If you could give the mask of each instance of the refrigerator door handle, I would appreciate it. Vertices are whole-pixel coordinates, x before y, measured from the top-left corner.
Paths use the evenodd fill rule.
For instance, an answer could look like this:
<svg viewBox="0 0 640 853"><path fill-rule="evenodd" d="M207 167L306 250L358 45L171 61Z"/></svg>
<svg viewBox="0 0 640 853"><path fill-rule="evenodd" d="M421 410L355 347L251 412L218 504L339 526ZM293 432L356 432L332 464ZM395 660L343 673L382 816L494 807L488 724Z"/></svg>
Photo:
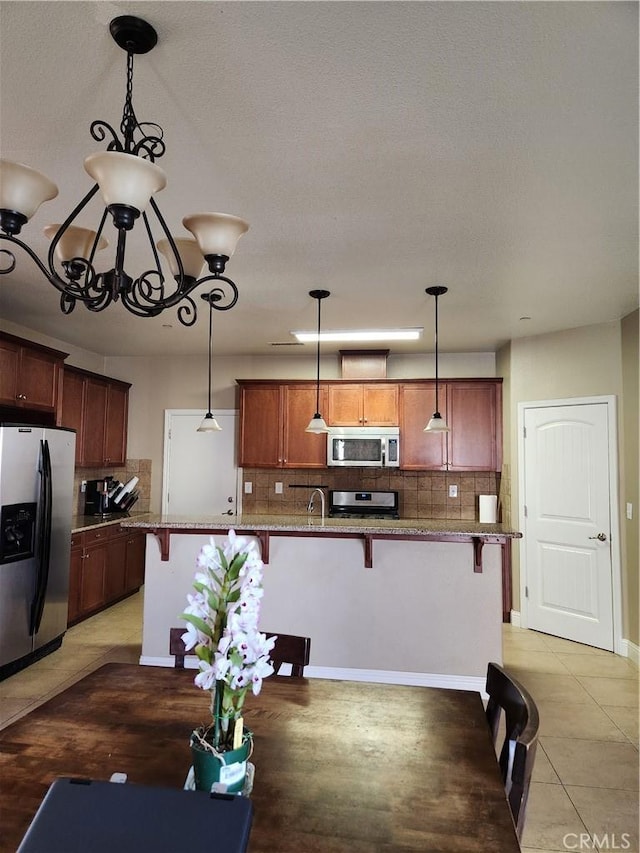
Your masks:
<svg viewBox="0 0 640 853"><path fill-rule="evenodd" d="M40 490L39 499L40 507L37 548L38 560L37 566L36 587L31 609L30 632L32 636L38 633L42 619L49 576L52 521L52 469L48 442L45 438L40 443L41 450L39 471L40 475Z"/></svg>

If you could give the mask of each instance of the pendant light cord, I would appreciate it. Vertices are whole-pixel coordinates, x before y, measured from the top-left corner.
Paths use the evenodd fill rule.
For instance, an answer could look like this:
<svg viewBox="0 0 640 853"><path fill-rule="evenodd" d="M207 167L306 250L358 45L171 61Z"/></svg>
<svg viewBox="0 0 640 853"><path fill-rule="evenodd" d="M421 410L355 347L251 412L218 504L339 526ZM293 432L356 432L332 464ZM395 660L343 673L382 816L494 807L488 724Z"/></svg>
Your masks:
<svg viewBox="0 0 640 853"><path fill-rule="evenodd" d="M212 313L213 309L211 301L209 299L209 335L208 358L208 414L211 414L211 397L212 351Z"/></svg>
<svg viewBox="0 0 640 853"><path fill-rule="evenodd" d="M439 359L438 354L438 296L436 293L435 298L435 409L436 413L439 413L438 393L439 383L439 378L438 363Z"/></svg>
<svg viewBox="0 0 640 853"><path fill-rule="evenodd" d="M316 413L319 414L319 392L320 370L320 341L321 319L321 298L318 298L318 311L317 334L317 353L316 360L317 364L316 385Z"/></svg>

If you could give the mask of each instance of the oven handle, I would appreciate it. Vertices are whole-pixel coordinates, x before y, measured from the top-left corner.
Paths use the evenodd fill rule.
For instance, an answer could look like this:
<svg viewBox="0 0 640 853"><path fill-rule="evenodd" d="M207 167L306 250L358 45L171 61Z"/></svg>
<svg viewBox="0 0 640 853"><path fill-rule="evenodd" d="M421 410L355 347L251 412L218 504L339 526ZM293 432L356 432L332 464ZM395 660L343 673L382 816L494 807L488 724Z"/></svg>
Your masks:
<svg viewBox="0 0 640 853"><path fill-rule="evenodd" d="M381 437L381 459L382 467L386 467L386 445L387 441L386 437Z"/></svg>

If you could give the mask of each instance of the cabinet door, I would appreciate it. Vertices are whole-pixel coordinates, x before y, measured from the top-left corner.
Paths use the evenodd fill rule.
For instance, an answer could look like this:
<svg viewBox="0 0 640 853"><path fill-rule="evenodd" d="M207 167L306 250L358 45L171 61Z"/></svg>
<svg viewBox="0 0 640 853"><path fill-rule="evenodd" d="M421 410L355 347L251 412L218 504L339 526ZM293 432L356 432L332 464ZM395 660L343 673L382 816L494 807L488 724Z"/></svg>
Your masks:
<svg viewBox="0 0 640 853"><path fill-rule="evenodd" d="M80 616L80 596L83 561L83 550L81 545L74 546L78 537L73 537L70 555L69 594L68 609L68 624L72 623Z"/></svg>
<svg viewBox="0 0 640 853"><path fill-rule="evenodd" d="M17 381L18 383L18 371L20 359L20 346L12 342L0 339L0 403L5 405L16 406L19 402L17 398L18 392Z"/></svg>
<svg viewBox="0 0 640 853"><path fill-rule="evenodd" d="M363 422L363 390L361 384L330 384L328 390L328 400L327 423L333 426L361 426Z"/></svg>
<svg viewBox="0 0 640 853"><path fill-rule="evenodd" d="M435 383L400 385L400 468L408 470L445 470L447 459L447 444L446 433L425 433L424 429L435 409ZM439 389L439 406L446 413L446 389L440 384Z"/></svg>
<svg viewBox="0 0 640 853"><path fill-rule="evenodd" d="M327 466L327 434L312 434L305 431L316 410L316 387L308 385L285 385L282 390L283 398L283 466L297 468L322 468ZM327 387L320 385L319 410L322 415L327 411Z"/></svg>
<svg viewBox="0 0 640 853"><path fill-rule="evenodd" d="M500 471L502 459L501 436L502 429L501 406L501 383L492 382L464 383L450 383L447 387L447 415L451 431L448 438L449 444L449 470Z"/></svg>
<svg viewBox="0 0 640 853"><path fill-rule="evenodd" d="M282 463L282 413L281 390L280 385L257 385L255 386L241 386L240 401L240 447L238 465L242 467L280 467Z"/></svg>
<svg viewBox="0 0 640 853"><path fill-rule="evenodd" d="M108 390L106 382L102 382L92 378L87 378L85 392L85 412L83 428L83 449L82 464L86 466L102 466L104 462L105 430L107 395Z"/></svg>
<svg viewBox="0 0 640 853"><path fill-rule="evenodd" d="M79 374L65 370L63 376L62 417L62 425L76 430L76 446L75 457L76 465L82 464L83 456L83 432L85 401L85 378Z"/></svg>
<svg viewBox="0 0 640 853"><path fill-rule="evenodd" d="M363 385L362 389L363 397L363 424L369 426L397 426L399 422L398 403L398 385L394 384L379 384Z"/></svg>
<svg viewBox="0 0 640 853"><path fill-rule="evenodd" d="M124 465L126 460L127 419L128 407L128 388L109 382L107 393L105 430L104 463L108 465Z"/></svg>
<svg viewBox="0 0 640 853"><path fill-rule="evenodd" d="M127 538L123 535L117 535L109 540L106 547L107 554L105 576L105 604L123 596L126 591L126 552Z"/></svg>
<svg viewBox="0 0 640 853"><path fill-rule="evenodd" d="M128 592L137 590L144 582L146 543L146 534L142 532L138 533L137 532L126 536L126 588Z"/></svg>
<svg viewBox="0 0 640 853"><path fill-rule="evenodd" d="M26 347L22 347L19 371L18 388L18 394L22 397L21 404L25 407L32 409L46 411L55 411L57 406L59 383L61 372L61 362L52 356Z"/></svg>
<svg viewBox="0 0 640 853"><path fill-rule="evenodd" d="M82 613L94 610L102 606L105 600L105 578L107 554L106 543L89 546L84 550L81 576L80 607Z"/></svg>

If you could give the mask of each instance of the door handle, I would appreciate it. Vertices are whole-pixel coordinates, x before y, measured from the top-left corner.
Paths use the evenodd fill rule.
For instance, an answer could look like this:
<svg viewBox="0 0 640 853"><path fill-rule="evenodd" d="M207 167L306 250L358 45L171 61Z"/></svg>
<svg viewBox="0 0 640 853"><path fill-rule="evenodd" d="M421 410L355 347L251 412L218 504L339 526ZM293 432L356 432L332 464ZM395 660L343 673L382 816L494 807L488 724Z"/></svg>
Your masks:
<svg viewBox="0 0 640 853"><path fill-rule="evenodd" d="M602 542L607 541L607 537L605 533L600 533L596 535L587 537L590 539L596 539Z"/></svg>

